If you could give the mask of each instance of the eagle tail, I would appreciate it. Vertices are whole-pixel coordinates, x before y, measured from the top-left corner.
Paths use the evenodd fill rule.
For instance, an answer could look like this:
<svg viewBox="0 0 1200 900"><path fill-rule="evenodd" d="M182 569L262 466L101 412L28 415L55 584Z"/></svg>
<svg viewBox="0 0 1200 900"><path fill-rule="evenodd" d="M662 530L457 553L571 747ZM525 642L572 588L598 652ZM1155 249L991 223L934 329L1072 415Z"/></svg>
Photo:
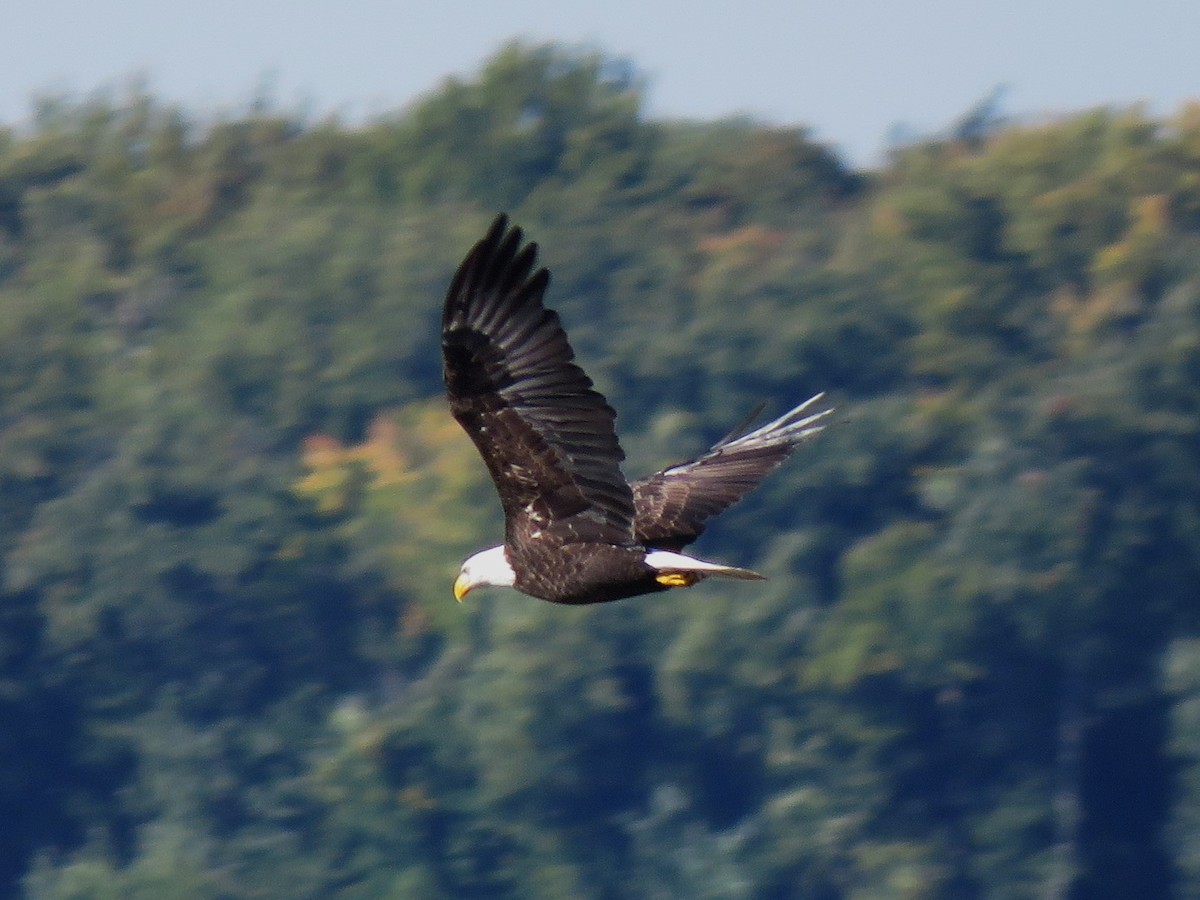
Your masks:
<svg viewBox="0 0 1200 900"><path fill-rule="evenodd" d="M706 561L668 550L652 550L645 556L645 563L659 573L657 577L660 582L672 586L677 586L671 576L679 576L678 586L694 583L708 577L723 577L744 580L765 580L765 577L751 570Z"/></svg>

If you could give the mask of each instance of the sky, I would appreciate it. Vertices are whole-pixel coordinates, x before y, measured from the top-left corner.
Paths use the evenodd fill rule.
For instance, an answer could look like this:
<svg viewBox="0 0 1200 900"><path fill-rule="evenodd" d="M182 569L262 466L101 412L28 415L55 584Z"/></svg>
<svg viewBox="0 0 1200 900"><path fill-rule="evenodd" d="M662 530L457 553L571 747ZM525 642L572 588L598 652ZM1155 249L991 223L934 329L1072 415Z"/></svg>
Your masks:
<svg viewBox="0 0 1200 900"><path fill-rule="evenodd" d="M1168 115L1200 94L1200 0L882 0L739 0L735 3L709 0L505 0L501 3L421 0L208 0L199 4L163 0L5 0L0 70L0 125L27 123L35 96L61 94L84 98L102 90L120 92L135 83L201 117L245 111L259 97L318 118L335 113L351 121L402 110L451 76L469 77L508 40L557 41L629 59L646 83L646 113L652 117L708 119L744 114L774 124L804 126L855 165L875 165L894 136L929 134L945 128L999 87L1001 114L1035 120L1103 105L1144 104L1153 115Z"/></svg>

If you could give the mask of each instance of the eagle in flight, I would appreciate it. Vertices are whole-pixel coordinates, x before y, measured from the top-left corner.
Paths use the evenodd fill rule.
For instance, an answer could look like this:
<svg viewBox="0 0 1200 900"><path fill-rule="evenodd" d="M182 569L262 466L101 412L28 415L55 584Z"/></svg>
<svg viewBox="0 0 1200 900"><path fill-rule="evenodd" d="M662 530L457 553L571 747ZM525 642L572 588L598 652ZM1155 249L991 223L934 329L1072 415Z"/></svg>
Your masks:
<svg viewBox="0 0 1200 900"><path fill-rule="evenodd" d="M619 467L624 457L614 429L615 413L574 359L574 354L557 314L542 305L550 274L544 267L534 271L537 249L502 213L462 262L449 286L443 311L442 340L445 384L452 413L478 448L497 489L505 517L504 545L478 552L465 561L452 589L458 601L478 586L506 586L557 604L591 604L687 586L711 577L757 580L763 577L749 570L697 559L679 552L701 534L707 522L750 491L806 438L820 430L829 409L809 412L823 395L818 394L768 424L752 429L754 415L705 453L630 484Z"/></svg>

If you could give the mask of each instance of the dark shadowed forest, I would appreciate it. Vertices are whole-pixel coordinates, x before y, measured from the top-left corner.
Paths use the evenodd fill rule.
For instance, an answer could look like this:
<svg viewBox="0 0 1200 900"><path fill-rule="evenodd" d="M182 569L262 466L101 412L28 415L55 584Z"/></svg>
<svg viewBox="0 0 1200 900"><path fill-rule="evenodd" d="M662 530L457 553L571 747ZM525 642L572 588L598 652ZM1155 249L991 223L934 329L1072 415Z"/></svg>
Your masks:
<svg viewBox="0 0 1200 900"><path fill-rule="evenodd" d="M1200 898L1200 104L1159 120L1138 109L1098 109L1047 122L1011 124L973 113L925 141L894 149L881 169L855 172L803 131L746 121L680 122L648 118L637 71L605 56L517 44L396 115L353 126L264 108L203 122L144 93L41 101L31 125L0 131L0 897L89 898L796 898ZM585 366L616 409L631 478L708 447L762 400L776 413L822 389L839 408L831 426L702 538L697 553L766 573L764 584L721 583L591 608L563 608L495 589L456 604L449 589L462 557L501 538L500 510L483 465L441 398L439 304L454 266L500 209L525 227L555 275L549 293Z"/></svg>

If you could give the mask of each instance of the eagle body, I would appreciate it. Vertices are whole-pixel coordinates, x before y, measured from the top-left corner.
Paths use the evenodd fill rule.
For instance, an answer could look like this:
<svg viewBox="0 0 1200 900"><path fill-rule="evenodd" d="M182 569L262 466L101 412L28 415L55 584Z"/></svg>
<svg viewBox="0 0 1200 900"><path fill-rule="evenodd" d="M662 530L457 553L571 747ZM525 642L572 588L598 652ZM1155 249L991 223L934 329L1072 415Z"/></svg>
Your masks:
<svg viewBox="0 0 1200 900"><path fill-rule="evenodd" d="M537 249L502 213L462 262L450 284L443 309L442 336L444 378L451 411L477 447L496 486L505 515L505 544L476 554L465 562L453 589L458 600L480 585L509 586L540 599L571 605L605 602L691 585L710 576L759 580L755 572L689 557L679 551L699 536L708 520L738 500L822 426L818 423L829 411L807 412L823 396L819 394L769 423L751 431L750 420L696 458L629 484L619 468L624 456L616 436L614 412L579 366L557 315L542 304L550 274L543 268L534 271Z"/></svg>
<svg viewBox="0 0 1200 900"><path fill-rule="evenodd" d="M513 587L532 596L572 605L605 602L667 590L669 585L657 580L658 572L646 563L647 550L643 547L602 544L570 543L555 547L532 540L516 545L522 549L512 553L512 565L517 575Z"/></svg>

